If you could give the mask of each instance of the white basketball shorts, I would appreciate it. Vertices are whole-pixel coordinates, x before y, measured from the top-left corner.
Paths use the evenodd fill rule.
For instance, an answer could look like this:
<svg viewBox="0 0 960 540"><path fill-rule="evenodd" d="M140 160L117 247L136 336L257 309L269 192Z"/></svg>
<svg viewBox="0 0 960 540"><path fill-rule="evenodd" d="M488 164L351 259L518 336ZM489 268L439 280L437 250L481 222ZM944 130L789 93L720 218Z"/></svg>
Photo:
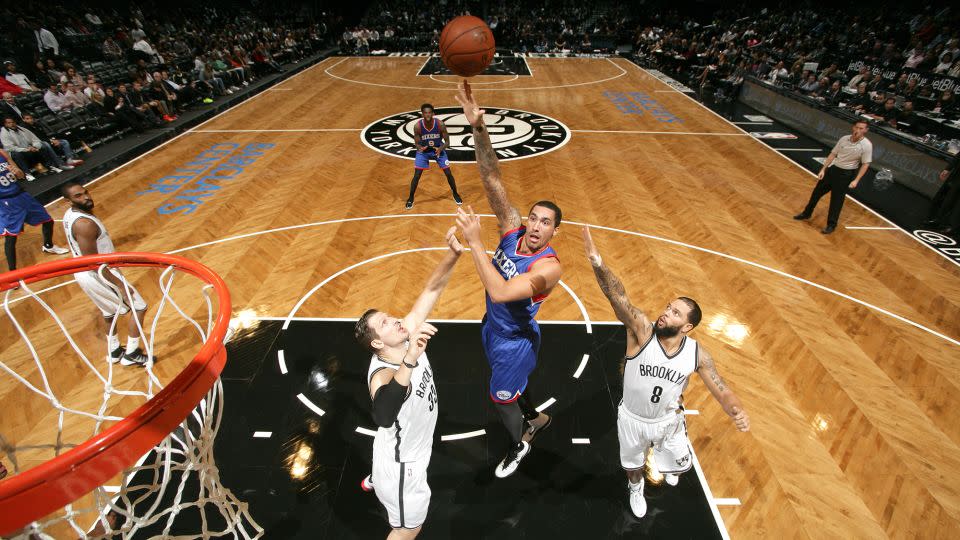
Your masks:
<svg viewBox="0 0 960 540"><path fill-rule="evenodd" d="M384 451L382 457L375 446L372 467L372 479L377 497L387 511L389 524L394 528L415 529L423 524L427 516L431 493L427 480L427 471L430 456L418 461L402 463L395 462L391 451Z"/></svg>
<svg viewBox="0 0 960 540"><path fill-rule="evenodd" d="M692 465L691 451L686 431L685 419L682 413L663 420L650 422L631 413L621 404L618 409L618 419L617 424L621 463L622 467L627 470L641 469L644 465L648 448L653 447L656 468L662 473L681 473L689 470Z"/></svg>
<svg viewBox="0 0 960 540"><path fill-rule="evenodd" d="M146 304L136 289L124 279L120 273L113 269L107 269L125 285L118 295L106 280L93 271L77 273L75 279L81 288L101 311L104 317L111 317L117 314L126 314L129 310L130 296L132 296L134 310L141 311L146 309ZM130 289L129 296L126 288L127 284Z"/></svg>

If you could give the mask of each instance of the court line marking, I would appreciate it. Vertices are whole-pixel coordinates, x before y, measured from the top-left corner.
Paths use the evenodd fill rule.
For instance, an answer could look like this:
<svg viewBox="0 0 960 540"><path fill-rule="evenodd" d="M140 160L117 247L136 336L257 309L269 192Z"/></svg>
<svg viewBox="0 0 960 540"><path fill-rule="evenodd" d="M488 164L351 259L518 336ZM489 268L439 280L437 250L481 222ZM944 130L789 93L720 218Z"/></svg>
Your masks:
<svg viewBox="0 0 960 540"><path fill-rule="evenodd" d="M708 484L699 461L691 442L690 447L694 469L699 479L712 513L718 526L723 540L730 540L730 537L719 511L717 503Z"/></svg>
<svg viewBox="0 0 960 540"><path fill-rule="evenodd" d="M272 87L264 91L291 91L294 89L290 88Z"/></svg>
<svg viewBox="0 0 960 540"><path fill-rule="evenodd" d="M586 366L590 356L589 354L584 354L578 367L573 376L573 378L579 379Z"/></svg>
<svg viewBox="0 0 960 540"><path fill-rule="evenodd" d="M235 105L224 110L199 124L192 129L187 130L154 147L126 162L88 182L84 183L84 187L88 187L107 176L124 168L167 145L190 133L195 129L214 120L222 115L234 110L266 94L265 90ZM277 85L283 84L319 66L328 60L334 57L328 57L306 68L300 72L280 82ZM44 207L48 207L62 200L62 196L45 204Z"/></svg>
<svg viewBox="0 0 960 540"><path fill-rule="evenodd" d="M960 266L960 261L955 261L932 246L921 240L905 229L896 225L896 224L871 208L847 193L846 197L870 213L889 224L898 228L906 235L913 240L939 256L955 265ZM636 64L631 61L627 60L627 62L651 78L667 86L672 90L682 95L688 99L735 128L747 134L747 132L738 126L688 95L682 92L672 89L669 84L655 77L645 69ZM774 148L751 136L751 138L770 150L802 171L813 177L818 176L805 168ZM954 340L949 340L955 344L960 344Z"/></svg>
<svg viewBox="0 0 960 540"><path fill-rule="evenodd" d="M272 432L268 431L255 431L252 436L254 438L271 438L272 436Z"/></svg>
<svg viewBox="0 0 960 540"><path fill-rule="evenodd" d="M302 402L305 406L314 412L319 416L323 416L326 412L311 401L303 394L299 392L296 396L298 400Z"/></svg>
<svg viewBox="0 0 960 540"><path fill-rule="evenodd" d="M684 409L684 414L687 415L700 415L699 410L693 409Z"/></svg>
<svg viewBox="0 0 960 540"><path fill-rule="evenodd" d="M526 57L521 57L523 60L531 77L535 76L534 75L534 72L529 63Z"/></svg>
<svg viewBox="0 0 960 540"><path fill-rule="evenodd" d="M770 147L778 151L808 152L822 152L826 150L814 148L796 148Z"/></svg>
<svg viewBox="0 0 960 540"><path fill-rule="evenodd" d="M479 85L483 85L502 84L507 82L511 82L518 79L520 75L512 74L513 78L505 80L498 81L482 82L471 82L471 87ZM459 81L448 81L436 78L436 74L431 74L428 78L437 82L448 84L459 84ZM506 75L492 75L488 74L487 76L508 76ZM447 75L440 75L443 76L449 76ZM455 75L449 75L455 77Z"/></svg>
<svg viewBox="0 0 960 540"><path fill-rule="evenodd" d="M352 132L363 131L359 128L306 128L302 129L234 129L212 130L198 130L196 129L188 131L187 133L250 133L273 132Z"/></svg>
<svg viewBox="0 0 960 540"><path fill-rule="evenodd" d="M737 125L770 125L774 123L772 122L762 122L756 121L758 122L748 121L733 121L735 122L730 122ZM671 90L664 90L661 92L668 92Z"/></svg>
<svg viewBox="0 0 960 540"><path fill-rule="evenodd" d="M590 439L588 438L572 438L571 440L572 444L578 444L589 445L590 443Z"/></svg>
<svg viewBox="0 0 960 540"><path fill-rule="evenodd" d="M653 235L605 226L588 224L574 221L567 221L572 225L586 226L594 229L610 231L648 239L707 253L737 262L784 277L835 295L876 311L942 339L956 346L960 346L960 341L888 310L823 285L765 265L711 249ZM203 247L271 233L348 222L421 217L455 217L457 214L429 214L401 214L383 215L348 218L288 226L242 234L198 244L166 252L168 254L176 254ZM37 291L37 295L76 282L72 280ZM20 301L31 296L25 295L12 300L11 303ZM482 217L496 217L490 214L477 214ZM449 249L445 247L435 249Z"/></svg>
<svg viewBox="0 0 960 540"><path fill-rule="evenodd" d="M281 374L286 375L288 371L285 360L284 350L280 349L277 354L279 366Z"/></svg>
<svg viewBox="0 0 960 540"><path fill-rule="evenodd" d="M348 57L324 69L324 73L333 78L352 83L378 87L404 90L433 91L457 91L457 88L406 86L384 84L345 78L331 73L332 70L348 59L382 59L382 57ZM486 88L476 88L475 91L517 91L538 90L557 89L575 87L602 83L619 78L627 74L627 71L621 66L614 62L609 58L602 58L621 71L619 74L603 79L578 83L572 83L561 85L530 87Z"/></svg>
<svg viewBox="0 0 960 540"><path fill-rule="evenodd" d="M471 438L486 435L485 429L482 429L474 431L456 434L441 435L441 441L443 442Z"/></svg>
<svg viewBox="0 0 960 540"><path fill-rule="evenodd" d="M900 228L898 227L882 227L860 226L845 226L846 229L853 230L895 230Z"/></svg>
<svg viewBox="0 0 960 540"><path fill-rule="evenodd" d="M376 435L376 431L366 428L358 426L355 428L355 432L361 434L366 435L371 437L375 437Z"/></svg>
<svg viewBox="0 0 960 540"><path fill-rule="evenodd" d="M580 130L574 129L570 132L579 133L601 133L624 134L644 134L683 135L706 136L729 136L742 137L747 135L740 133L697 132L658 131L639 131L603 130Z"/></svg>
<svg viewBox="0 0 960 540"><path fill-rule="evenodd" d="M537 412L541 412L545 410L551 406L556 403L557 400L555 398L551 397L535 409Z"/></svg>
<svg viewBox="0 0 960 540"><path fill-rule="evenodd" d="M737 498L715 498L713 501L715 505L722 506L741 506L741 501Z"/></svg>

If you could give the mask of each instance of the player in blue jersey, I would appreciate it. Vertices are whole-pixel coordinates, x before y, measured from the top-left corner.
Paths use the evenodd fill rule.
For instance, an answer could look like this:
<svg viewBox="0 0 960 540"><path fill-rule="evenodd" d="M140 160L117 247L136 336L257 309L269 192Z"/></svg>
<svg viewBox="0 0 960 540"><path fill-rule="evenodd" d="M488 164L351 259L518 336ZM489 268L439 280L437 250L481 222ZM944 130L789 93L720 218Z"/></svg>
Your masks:
<svg viewBox="0 0 960 540"><path fill-rule="evenodd" d="M522 224L520 214L510 202L502 184L498 161L483 119L484 112L475 102L468 83L464 80L457 97L474 132L475 150L481 178L489 202L499 221L500 242L492 260L488 258L481 237L479 218L469 208L469 214L458 208L457 224L471 250L471 255L486 292L486 313L482 326L482 342L491 370L489 394L512 440L510 450L495 471L497 477L504 478L513 473L530 448L533 438L551 423L550 416L536 411L527 388L528 378L536 364L540 343L540 329L534 318L541 304L560 281L561 267L557 254L548 244L559 228L562 218L561 208L549 201L539 201L530 208L526 227Z"/></svg>
<svg viewBox="0 0 960 540"><path fill-rule="evenodd" d="M40 203L20 187L18 179L26 178L24 172L12 160L11 156L4 150L0 150L0 236L4 236L4 250L9 270L15 270L17 265L16 254L17 238L22 231L25 223L36 226L41 225L43 240L42 252L60 255L68 253L67 249L54 245L52 240L53 232L53 220Z"/></svg>
<svg viewBox="0 0 960 540"><path fill-rule="evenodd" d="M434 107L430 104L426 103L421 106L422 119L415 124L414 135L417 151L415 159L415 171L412 179L408 198L405 205L405 210L413 207L415 194L422 172L430 167L430 159L435 160L445 175L452 192L454 200L458 205L462 204L462 200L458 194L455 180L450 170L450 164L445 150L450 144L449 134L443 122L434 116Z"/></svg>

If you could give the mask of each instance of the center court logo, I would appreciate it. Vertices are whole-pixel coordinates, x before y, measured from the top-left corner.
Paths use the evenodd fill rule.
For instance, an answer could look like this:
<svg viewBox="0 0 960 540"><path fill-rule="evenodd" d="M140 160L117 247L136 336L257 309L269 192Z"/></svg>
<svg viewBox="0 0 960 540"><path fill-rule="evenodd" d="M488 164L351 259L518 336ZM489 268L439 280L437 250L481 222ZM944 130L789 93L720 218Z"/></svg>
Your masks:
<svg viewBox="0 0 960 540"><path fill-rule="evenodd" d="M495 152L500 160L520 159L547 153L561 147L570 140L570 131L562 122L543 115L514 109L499 109L487 108L484 118ZM362 130L361 139L368 147L382 153L411 160L415 158L414 127L421 117L419 111L409 111L378 120ZM441 107L435 109L435 114L445 125L449 134L451 146L446 151L451 162L471 163L475 161L473 133L460 108L456 107Z"/></svg>

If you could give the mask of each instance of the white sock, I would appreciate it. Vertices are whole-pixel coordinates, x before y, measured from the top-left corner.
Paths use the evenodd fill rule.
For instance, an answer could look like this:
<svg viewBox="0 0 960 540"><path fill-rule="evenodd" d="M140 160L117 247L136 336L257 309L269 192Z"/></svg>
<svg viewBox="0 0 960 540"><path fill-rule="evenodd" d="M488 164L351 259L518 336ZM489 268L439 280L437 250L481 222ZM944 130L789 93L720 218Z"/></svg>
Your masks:
<svg viewBox="0 0 960 540"><path fill-rule="evenodd" d="M112 352L120 346L120 341L117 335L113 334L114 335L107 335L107 341L108 353Z"/></svg>
<svg viewBox="0 0 960 540"><path fill-rule="evenodd" d="M126 352L131 353L137 349L139 345L140 337L128 337L126 347Z"/></svg>

